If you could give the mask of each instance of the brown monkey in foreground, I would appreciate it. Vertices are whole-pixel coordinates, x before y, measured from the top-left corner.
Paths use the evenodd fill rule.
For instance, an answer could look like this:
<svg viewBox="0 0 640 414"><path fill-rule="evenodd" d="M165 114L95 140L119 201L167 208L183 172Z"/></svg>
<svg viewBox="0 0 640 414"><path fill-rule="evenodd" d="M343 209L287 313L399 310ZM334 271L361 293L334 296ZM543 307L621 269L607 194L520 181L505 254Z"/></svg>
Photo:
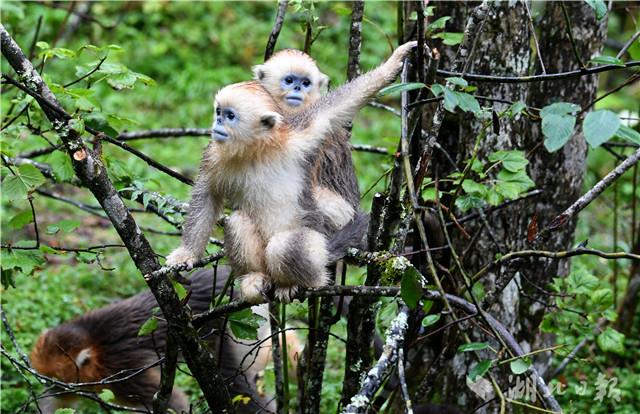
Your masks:
<svg viewBox="0 0 640 414"><path fill-rule="evenodd" d="M394 80L402 67L403 60L418 43L410 42L397 48L389 59L379 67L345 84L321 98L309 107L293 115L283 114L273 97L257 82L246 82L227 86L218 92L215 99L215 121L212 132L213 140L205 151L185 222L181 246L168 256L167 266L185 262L191 265L203 254L214 223L221 214L224 200L228 199L235 210L228 221L225 236L225 248L236 270L241 276L241 292L247 300L257 302L275 285L274 295L281 300L288 301L299 287L320 287L330 282L326 266L343 256L347 247L359 245L367 217L360 213L338 231L332 233L330 223L326 223L314 200L308 175L311 169L309 162L332 131L340 130L352 121L357 112L374 94Z"/></svg>
<svg viewBox="0 0 640 414"><path fill-rule="evenodd" d="M330 131L313 162L311 168L312 195L318 208L335 229L341 228L353 218L360 205L360 194L353 164L347 129L339 128ZM314 59L302 51L293 49L286 49L276 53L264 63L253 68L254 76L275 100L283 112L290 115L298 113L314 104L328 88L329 78L320 71Z"/></svg>
<svg viewBox="0 0 640 414"><path fill-rule="evenodd" d="M152 335L138 336L139 329L152 315L157 303L151 292L146 291L132 297L92 311L75 319L43 332L31 352L31 363L39 373L68 383L95 382L126 370L123 377L156 361L164 353L167 331L166 323L161 320ZM255 380L269 359L270 351L270 340L247 357L242 364L242 359L251 351L252 345L226 337L220 342L221 321L214 321L206 330L218 328L207 340L220 359L222 375L226 379L232 396L240 394L251 398L248 404L239 403L237 410L241 413L267 412L273 408L270 399L260 396L255 385ZM151 409L153 396L159 389L160 372L157 366L146 370L130 379L87 389L94 392L108 387L114 394L117 403L125 406ZM214 271L209 268L193 272L188 287L191 291L188 304L194 314L208 310L211 303ZM78 397L74 395L56 397L46 397L39 403L44 414L52 414L57 408L68 407L77 402ZM185 394L175 386L168 405L177 413L189 412L189 402ZM230 272L228 267L218 266L215 292L221 292ZM259 338L269 338L269 324L265 323L259 330ZM258 313L266 317L267 309L259 309ZM289 336L288 341L296 340Z"/></svg>

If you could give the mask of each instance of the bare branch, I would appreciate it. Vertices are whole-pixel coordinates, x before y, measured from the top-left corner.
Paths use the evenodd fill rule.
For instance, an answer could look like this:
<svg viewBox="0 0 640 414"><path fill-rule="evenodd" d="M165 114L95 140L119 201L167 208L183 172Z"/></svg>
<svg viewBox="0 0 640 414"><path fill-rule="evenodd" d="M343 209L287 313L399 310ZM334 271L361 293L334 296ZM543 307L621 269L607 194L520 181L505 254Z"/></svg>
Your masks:
<svg viewBox="0 0 640 414"><path fill-rule="evenodd" d="M280 0L278 3L278 8L275 21L266 46L264 59L265 61L269 59L273 53L275 48L276 43L283 25L287 7L288 5L288 0Z"/></svg>
<svg viewBox="0 0 640 414"><path fill-rule="evenodd" d="M521 83L538 82L572 78L586 76L608 71L613 71L640 66L640 61L625 62L624 66L614 65L605 65L571 71L552 74L536 75L517 77L498 76L479 74L469 74L452 71L442 70L437 71L438 76L443 77L452 77L450 76L461 77L469 81L482 82L509 83Z"/></svg>
<svg viewBox="0 0 640 414"><path fill-rule="evenodd" d="M348 406L344 409L343 413L364 413L383 380L393 367L398 355L398 349L403 345L405 336L408 326L408 308L403 307L391 324L386 334L386 339L382 354L377 362L366 375L359 393L353 396Z"/></svg>
<svg viewBox="0 0 640 414"><path fill-rule="evenodd" d="M583 209L599 196L602 192L633 166L640 160L640 147L623 162L616 167L601 180L590 190L581 197L562 213L552 220L550 224L543 230L538 233L537 239L541 240L547 237L549 233L557 229L573 218Z"/></svg>
<svg viewBox="0 0 640 414"><path fill-rule="evenodd" d="M2 53L21 79L29 84L28 90L38 95L37 100L46 116L52 124L65 146L77 175L85 186L91 191L105 211L128 250L137 268L144 274L151 274L160 267L153 250L123 202L109 178L103 164L92 150L86 146L81 137L69 124L71 117L61 107L53 94L21 50L1 24L0 33ZM219 371L216 359L200 341L197 333L191 324L190 317L166 276L145 278L168 322L176 328L176 333L186 362L201 388L211 410L215 412L231 411L232 407L228 392Z"/></svg>

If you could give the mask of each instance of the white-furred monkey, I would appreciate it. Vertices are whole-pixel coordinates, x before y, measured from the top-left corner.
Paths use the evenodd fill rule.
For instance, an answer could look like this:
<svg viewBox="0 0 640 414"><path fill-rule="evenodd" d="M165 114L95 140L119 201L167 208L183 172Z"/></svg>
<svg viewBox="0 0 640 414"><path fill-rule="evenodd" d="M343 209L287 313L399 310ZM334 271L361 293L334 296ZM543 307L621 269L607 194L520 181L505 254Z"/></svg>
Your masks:
<svg viewBox="0 0 640 414"><path fill-rule="evenodd" d="M95 382L123 372L109 384L88 389L92 391L108 388L114 393L117 403L130 407L137 407L151 410L153 397L159 388L160 369L156 366L124 381L117 380L156 361L164 353L167 331L166 323L161 319L152 335L138 336L139 329L152 315L158 304L149 290L132 297L89 312L75 319L43 332L31 352L31 361L34 368L42 374L68 383ZM257 390L255 380L264 368L270 354L270 340L242 360L253 348L250 344L235 340L226 335L224 341L220 341L221 321L215 321L202 332L217 328L207 339L216 355L220 355L220 370L228 385L231 396L241 394L250 398L249 403L237 405L237 413L272 412L274 407L271 399L260 395ZM187 287L191 292L188 303L194 314L208 310L211 303L214 273L210 268L194 272L189 279L191 283ZM69 407L77 403L78 396L70 394L56 397L46 397L39 401L43 414L51 414L58 408ZM189 403L185 394L175 386L169 402L169 407L178 413L189 412ZM221 291L230 273L229 267L219 266L216 277L216 293ZM269 322L259 328L259 339L269 338ZM261 305L257 312L267 316L266 305ZM288 336L289 341L296 339Z"/></svg>
<svg viewBox="0 0 640 414"><path fill-rule="evenodd" d="M312 194L319 209L335 229L339 229L351 220L359 209L360 195L352 159L347 129L332 129L312 162L311 171ZM254 76L271 95L285 114L295 114L315 103L328 88L329 78L320 71L314 59L302 51L293 49L286 49L276 53L264 63L253 68Z"/></svg>
<svg viewBox="0 0 640 414"><path fill-rule="evenodd" d="M367 217L360 214L336 232L331 232L311 195L309 163L330 132L341 129L353 119L359 109L378 91L392 82L400 71L404 59L417 42L409 42L397 48L389 59L379 67L351 81L322 97L312 105L293 115L283 113L271 95L257 82L245 82L228 86L220 90L215 97L215 120L212 131L213 140L205 151L183 229L182 245L167 258L168 266L183 262L192 265L203 253L213 226L222 211L224 199L228 199L234 211L228 221L225 236L225 249L241 279L241 292L248 301L260 302L273 285L275 296L281 300L288 301L299 287L320 287L330 282L326 266L343 256L347 247L360 244Z"/></svg>

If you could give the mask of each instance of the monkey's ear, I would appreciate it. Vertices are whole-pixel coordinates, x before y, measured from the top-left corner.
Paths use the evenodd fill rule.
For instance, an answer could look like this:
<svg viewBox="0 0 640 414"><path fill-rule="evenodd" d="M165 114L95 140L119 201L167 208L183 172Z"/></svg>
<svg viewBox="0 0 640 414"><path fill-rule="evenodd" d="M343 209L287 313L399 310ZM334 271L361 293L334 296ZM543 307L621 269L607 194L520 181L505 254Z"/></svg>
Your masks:
<svg viewBox="0 0 640 414"><path fill-rule="evenodd" d="M263 65L257 65L252 68L252 70L255 79L260 81L263 80L266 74L265 66Z"/></svg>
<svg viewBox="0 0 640 414"><path fill-rule="evenodd" d="M270 111L265 113L260 117L260 121L262 125L268 129L271 129L275 127L277 123L281 121L282 117L279 113Z"/></svg>
<svg viewBox="0 0 640 414"><path fill-rule="evenodd" d="M77 354L75 359L75 363L77 367L81 367L85 364L89 362L93 356L93 353L91 348L84 348Z"/></svg>
<svg viewBox="0 0 640 414"><path fill-rule="evenodd" d="M319 85L319 90L323 93L328 91L330 83L330 79L328 76L321 72L320 74Z"/></svg>

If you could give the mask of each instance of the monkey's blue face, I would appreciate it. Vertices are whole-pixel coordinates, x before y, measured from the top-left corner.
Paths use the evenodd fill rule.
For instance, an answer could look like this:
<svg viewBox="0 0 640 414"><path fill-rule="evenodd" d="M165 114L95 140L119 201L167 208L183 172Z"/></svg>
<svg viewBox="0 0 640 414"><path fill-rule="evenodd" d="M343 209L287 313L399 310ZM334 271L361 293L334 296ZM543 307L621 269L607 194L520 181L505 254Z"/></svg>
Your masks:
<svg viewBox="0 0 640 414"><path fill-rule="evenodd" d="M285 96L285 100L289 106L297 107L303 104L306 94L310 92L312 88L312 82L307 76L299 76L293 73L291 73L284 76L281 80L281 86L283 90L288 92Z"/></svg>
<svg viewBox="0 0 640 414"><path fill-rule="evenodd" d="M213 139L219 142L224 142L228 140L230 136L229 131L238 125L239 119L238 113L232 108L221 107L217 106L214 126L211 135Z"/></svg>

